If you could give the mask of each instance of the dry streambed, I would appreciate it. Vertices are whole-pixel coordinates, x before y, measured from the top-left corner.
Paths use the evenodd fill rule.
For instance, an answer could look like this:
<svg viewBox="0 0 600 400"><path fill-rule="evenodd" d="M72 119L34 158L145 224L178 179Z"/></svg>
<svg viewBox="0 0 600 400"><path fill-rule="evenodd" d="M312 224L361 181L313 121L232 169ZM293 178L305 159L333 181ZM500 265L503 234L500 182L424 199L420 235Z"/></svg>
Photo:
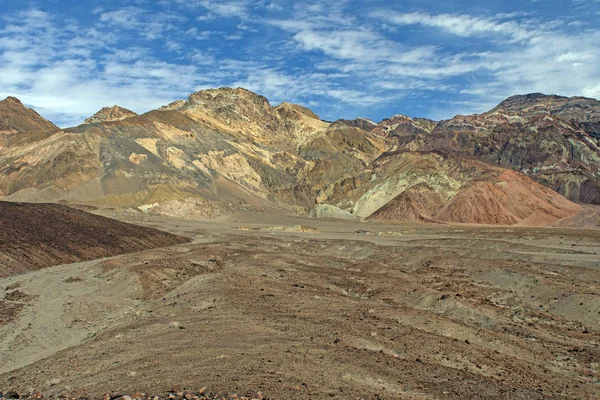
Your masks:
<svg viewBox="0 0 600 400"><path fill-rule="evenodd" d="M433 227L366 227L368 232L402 232L398 235L356 235L356 224L332 231L330 224L311 224L320 233L274 229L232 231L233 225L213 232L212 243L196 243L120 256L111 259L56 267L0 281L0 296L12 304L23 304L16 318L0 325L1 355L10 361L0 378L0 388L97 397L107 393L163 393L174 385L194 391L205 386L216 392L245 394L249 389L272 398L549 398L593 398L600 394L600 296L600 270L593 252L598 233L591 231Z"/></svg>

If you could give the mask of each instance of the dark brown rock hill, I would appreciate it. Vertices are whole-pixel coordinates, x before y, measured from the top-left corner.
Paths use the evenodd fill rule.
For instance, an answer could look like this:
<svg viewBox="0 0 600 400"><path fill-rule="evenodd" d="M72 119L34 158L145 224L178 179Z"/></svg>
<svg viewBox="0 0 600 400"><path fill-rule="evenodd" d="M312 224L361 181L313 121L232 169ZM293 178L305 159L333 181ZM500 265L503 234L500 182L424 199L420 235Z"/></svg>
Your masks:
<svg viewBox="0 0 600 400"><path fill-rule="evenodd" d="M37 204L0 202L0 277L5 277L55 265L85 261L153 248L170 246L189 242L189 239L154 229L128 224L58 204Z"/></svg>

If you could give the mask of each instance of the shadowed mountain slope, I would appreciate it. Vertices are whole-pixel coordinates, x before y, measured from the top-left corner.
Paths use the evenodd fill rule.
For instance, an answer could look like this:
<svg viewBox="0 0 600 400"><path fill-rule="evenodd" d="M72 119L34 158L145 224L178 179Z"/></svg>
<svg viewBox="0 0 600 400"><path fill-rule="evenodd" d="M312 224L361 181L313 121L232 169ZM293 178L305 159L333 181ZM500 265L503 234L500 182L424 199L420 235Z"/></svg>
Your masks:
<svg viewBox="0 0 600 400"><path fill-rule="evenodd" d="M100 110L95 114L84 121L84 124L101 123L103 122L118 121L139 115L134 112L125 108L116 105L111 107L105 107Z"/></svg>

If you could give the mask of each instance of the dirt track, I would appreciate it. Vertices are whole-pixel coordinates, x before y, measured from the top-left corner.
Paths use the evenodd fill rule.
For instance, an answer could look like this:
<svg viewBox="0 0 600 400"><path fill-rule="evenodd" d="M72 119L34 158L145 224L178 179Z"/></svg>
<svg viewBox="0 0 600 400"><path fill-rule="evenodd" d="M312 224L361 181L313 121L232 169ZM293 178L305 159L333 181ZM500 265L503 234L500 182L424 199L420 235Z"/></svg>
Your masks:
<svg viewBox="0 0 600 400"><path fill-rule="evenodd" d="M288 399L353 398L475 399L480 398L598 398L600 394L600 277L600 231L565 229L500 228L432 225L385 225L311 220L249 213L220 221L197 222L123 214L118 217L193 237L194 243L115 257L107 260L55 267L0 281L0 299L17 290L28 296L17 302L24 305L17 321L0 326L0 358L9 354L13 361L0 376L0 389L39 390L49 395L65 392L96 397L106 392L163 393L174 386L196 390L207 385L211 390L244 393L250 390L260 391L267 397ZM31 346L45 347L46 358L19 369ZM289 232L279 227L301 225L315 228L318 232Z"/></svg>

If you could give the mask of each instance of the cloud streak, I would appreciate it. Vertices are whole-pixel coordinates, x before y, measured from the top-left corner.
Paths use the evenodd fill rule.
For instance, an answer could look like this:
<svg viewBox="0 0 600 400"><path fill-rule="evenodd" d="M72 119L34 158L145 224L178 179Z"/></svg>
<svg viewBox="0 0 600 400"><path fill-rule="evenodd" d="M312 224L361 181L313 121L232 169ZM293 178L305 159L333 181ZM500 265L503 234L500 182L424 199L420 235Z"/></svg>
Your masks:
<svg viewBox="0 0 600 400"><path fill-rule="evenodd" d="M525 40L535 36L536 31L532 26L528 26L512 20L504 20L501 18L490 18L459 14L430 14L421 12L405 13L392 13L380 10L371 13L372 17L380 19L396 25L420 25L439 29L458 36L464 37L483 36L500 35L517 40Z"/></svg>
<svg viewBox="0 0 600 400"><path fill-rule="evenodd" d="M600 96L600 29L596 28L589 13L558 15L546 10L528 11L438 13L425 9L408 11L378 7L380 0L331 2L311 1L301 4L289 1L236 1L184 0L154 2L127 0L118 3L108 0L101 8L88 10L84 16L71 14L58 6L42 9L13 9L0 18L0 96L16 96L63 126L77 124L103 106L116 103L139 112L158 107L202 88L225 86L242 86L267 96L272 102L291 101L313 106L326 119L349 118L359 115L377 120L399 112L415 116L450 117L455 113L481 112L491 104L513 94L537 91L567 95Z"/></svg>

